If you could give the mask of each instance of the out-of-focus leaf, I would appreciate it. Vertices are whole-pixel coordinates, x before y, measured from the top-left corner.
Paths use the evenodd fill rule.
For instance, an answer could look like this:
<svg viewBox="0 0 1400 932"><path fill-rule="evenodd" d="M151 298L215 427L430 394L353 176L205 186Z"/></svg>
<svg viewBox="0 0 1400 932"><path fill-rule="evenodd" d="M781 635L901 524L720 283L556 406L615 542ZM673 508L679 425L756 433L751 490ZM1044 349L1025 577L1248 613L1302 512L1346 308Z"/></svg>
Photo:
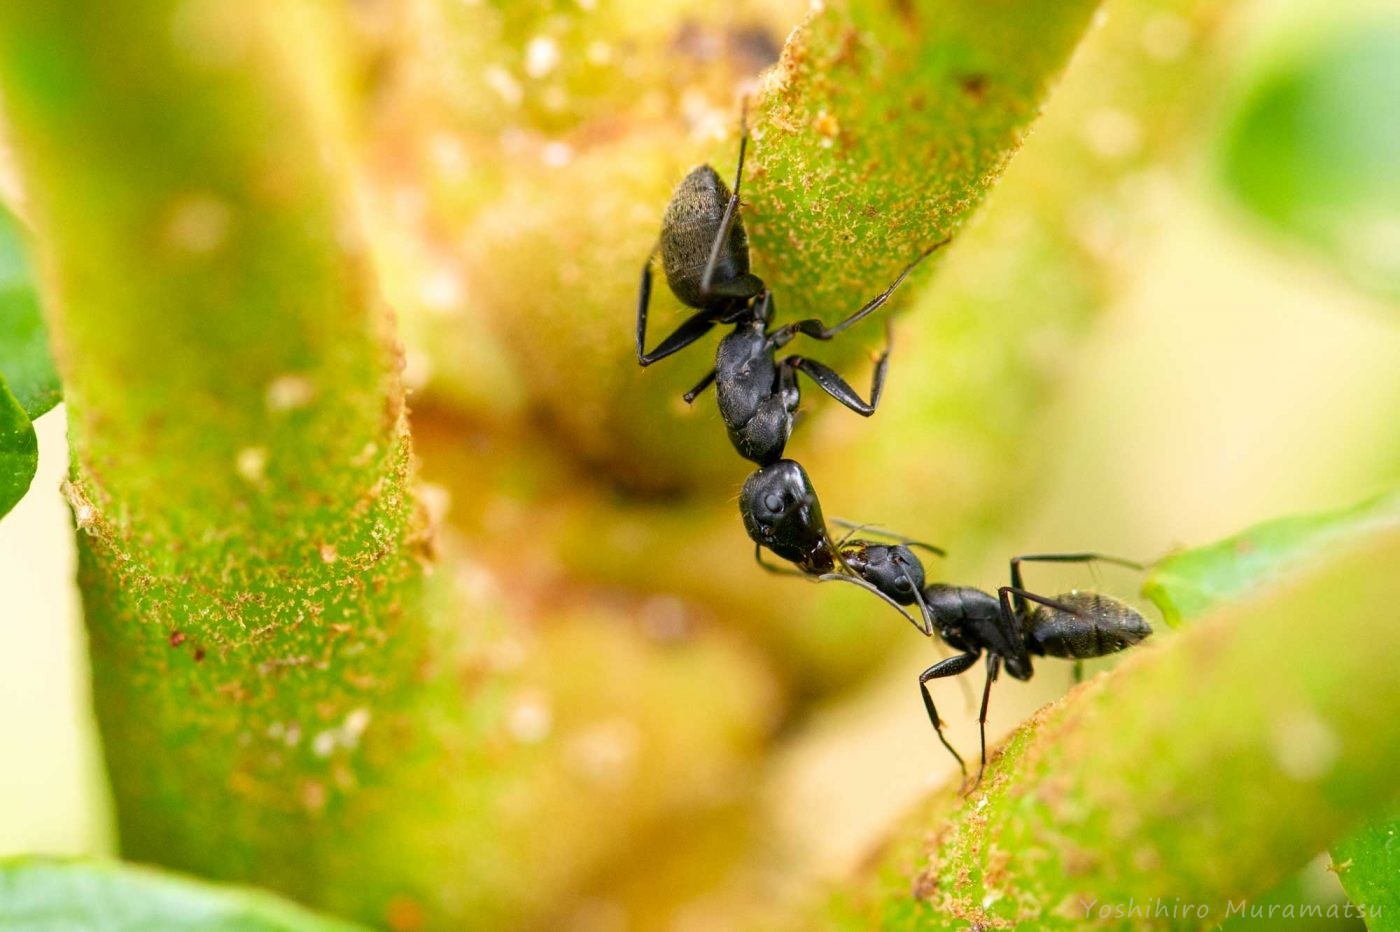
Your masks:
<svg viewBox="0 0 1400 932"><path fill-rule="evenodd" d="M1385 527L1400 524L1400 491L1392 491L1341 511L1282 518L1266 522L1214 544L1173 554L1158 562L1144 583L1143 593L1159 607L1169 625L1174 626L1203 613L1219 602L1235 599L1295 572L1299 567L1330 548Z"/></svg>
<svg viewBox="0 0 1400 932"><path fill-rule="evenodd" d="M1400 116L1400 18L1328 36L1260 76L1231 119L1221 152L1221 171L1227 188L1249 210L1289 238L1323 256L1360 287L1400 302Z"/></svg>
<svg viewBox="0 0 1400 932"><path fill-rule="evenodd" d="M41 314L37 291L17 220L0 205L0 374L8 384L9 390L31 420L48 411L61 399L60 384L47 344L47 334Z"/></svg>
<svg viewBox="0 0 1400 932"><path fill-rule="evenodd" d="M37 465L37 439L30 419L21 405L7 389L5 379L0 376L0 518L8 513L26 493L34 476Z"/></svg>
<svg viewBox="0 0 1400 932"><path fill-rule="evenodd" d="M1333 868L1351 900L1364 909L1368 928L1373 932L1400 929L1400 850L1400 809L1361 828L1335 847L1332 852Z"/></svg>
<svg viewBox="0 0 1400 932"><path fill-rule="evenodd" d="M68 862L26 858L0 862L0 927L11 932L34 932L54 930L99 930L117 932L157 929L211 930L233 932L351 932L362 927L313 913L273 895L251 889L209 884L143 867L103 862Z"/></svg>

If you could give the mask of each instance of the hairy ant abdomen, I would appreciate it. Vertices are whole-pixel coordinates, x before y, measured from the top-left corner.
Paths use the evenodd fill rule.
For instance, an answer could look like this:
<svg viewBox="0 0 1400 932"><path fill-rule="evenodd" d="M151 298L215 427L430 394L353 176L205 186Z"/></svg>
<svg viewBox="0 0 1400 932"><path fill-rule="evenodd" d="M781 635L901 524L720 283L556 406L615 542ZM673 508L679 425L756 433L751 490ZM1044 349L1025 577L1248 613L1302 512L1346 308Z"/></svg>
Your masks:
<svg viewBox="0 0 1400 932"><path fill-rule="evenodd" d="M724 220L731 193L714 168L707 164L693 169L678 185L665 211L659 243L662 262L669 286L678 299L688 306L699 309L711 306L717 294L743 301L756 296L763 288L762 281L749 273L748 241L741 217L735 214L727 237L720 245L708 295L702 288L702 278Z"/></svg>
<svg viewBox="0 0 1400 932"><path fill-rule="evenodd" d="M1053 597L1053 601L1073 611L1069 611L1043 604L1034 605L1026 618L1026 644L1031 653L1069 659L1086 659L1104 656L1121 651L1142 641L1153 632L1143 616L1125 603L1095 592L1076 590Z"/></svg>

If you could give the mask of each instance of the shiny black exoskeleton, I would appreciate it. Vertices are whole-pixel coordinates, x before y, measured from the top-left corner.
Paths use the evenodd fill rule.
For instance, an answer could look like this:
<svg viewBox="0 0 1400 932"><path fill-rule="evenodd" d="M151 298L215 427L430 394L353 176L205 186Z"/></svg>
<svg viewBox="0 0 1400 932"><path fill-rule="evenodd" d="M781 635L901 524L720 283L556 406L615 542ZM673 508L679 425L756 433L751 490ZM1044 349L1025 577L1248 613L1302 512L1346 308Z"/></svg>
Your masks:
<svg viewBox="0 0 1400 932"><path fill-rule="evenodd" d="M1140 569L1140 565L1098 553L1024 555L1010 560L1011 585L998 588L996 596L975 588L936 584L926 586L922 593L936 635L961 653L929 667L919 676L920 690L929 717L940 740L967 773L963 759L945 738L928 685L929 680L961 674L986 653L986 676L979 718L981 761L975 785L980 782L986 761L985 727L990 689L1002 665L1015 679L1028 680L1033 674L1032 655L1080 660L1113 654L1142 641L1153 632L1147 621L1132 606L1098 593L1076 590L1049 598L1031 592L1023 586L1021 562L1109 562Z"/></svg>
<svg viewBox="0 0 1400 932"><path fill-rule="evenodd" d="M946 739L928 684L930 680L959 675L986 654L986 678L979 716L981 762L974 787L981 779L986 759L985 725L991 685L1003 665L1012 677L1027 681L1033 674L1032 655L1081 660L1114 654L1149 637L1152 627L1135 609L1106 595L1076 590L1050 598L1027 591L1022 580L1021 562L1108 562L1140 569L1137 563L1094 553L1026 555L1010 561L1011 584L998 589L996 595L974 588L926 582L924 567L912 547L921 547L942 556L942 549L897 536L889 543L851 538L861 527L833 543L811 483L801 466L787 459L753 473L739 496L741 512L759 563L769 570L816 577L818 581L840 581L859 585L888 602L926 636L935 636L960 653L925 669L919 678L921 696L937 736L966 774L965 761ZM798 571L787 571L762 563L762 547L798 566ZM912 618L902 606L918 605L921 618Z"/></svg>
<svg viewBox="0 0 1400 932"><path fill-rule="evenodd" d="M868 403L843 378L822 363L795 354L778 361L775 353L800 334L827 341L881 307L918 262L947 240L930 247L905 268L889 287L839 324L829 327L812 317L770 331L774 299L761 280L749 271L748 241L738 209L747 139L746 128L741 136L737 174L732 194L711 166L703 165L690 172L676 189L666 210L657 247L644 263L639 290L636 331L637 361L645 367L696 342L717 324L731 324L735 329L719 343L715 366L684 398L689 404L711 384L715 384L720 411L732 443L742 456L764 466L781 459L801 397L796 373L804 373L829 395L863 417L873 414L879 402L887 368L889 345L876 362ZM652 282L652 263L658 250L669 286L679 300L697 310L649 353L644 348Z"/></svg>
<svg viewBox="0 0 1400 932"><path fill-rule="evenodd" d="M820 504L810 480L803 468L793 460L781 460L756 471L749 476L740 492L739 507L746 531L755 544L755 554L761 566L774 570L761 560L761 548L767 548L780 557L796 565L803 575L817 576L832 572L838 566L838 556L825 524Z"/></svg>
<svg viewBox="0 0 1400 932"><path fill-rule="evenodd" d="M836 544L843 564L856 578L833 575L832 579L860 582L891 604L924 635L931 636L933 630L929 611L924 599L925 572L922 562L911 548L920 548L940 557L947 555L940 547L880 531L881 536L889 538L889 543L855 538L853 534L866 530L868 526L852 526L851 531ZM918 606L921 620L916 620L903 611L903 606Z"/></svg>
<svg viewBox="0 0 1400 932"><path fill-rule="evenodd" d="M985 652L987 673L979 717L981 764L974 787L985 769L985 727L990 689L1002 665L1013 678L1027 681L1033 675L1032 656L1048 656L1076 660L1076 674L1080 660L1110 655L1138 643L1151 634L1151 626L1135 609L1106 595L1076 590L1049 598L1030 592L1023 585L1021 562L1108 562L1140 569L1137 563L1095 553L1025 555L1011 559L1011 585L999 588L995 596L975 588L936 583L924 585L924 568L909 547L852 541L839 543L843 565L895 606L919 605L923 623L904 615L927 635L935 635L960 653L926 669L919 677L921 695L939 740L966 772L965 762L945 738L927 682L967 671ZM821 580L854 581L839 572L822 575Z"/></svg>
<svg viewBox="0 0 1400 932"><path fill-rule="evenodd" d="M746 531L755 545L755 560L769 572L810 577L817 581L837 580L858 585L890 604L926 636L930 634L929 622L916 620L903 611L902 605L922 604L920 589L925 579L922 564L909 548L918 546L942 557L942 548L889 534L894 544L851 538L867 526L852 526L836 518L836 522L854 530L835 542L828 531L816 493L805 470L793 460L781 460L757 470L748 477L740 493L739 505ZM795 570L772 566L761 559L764 548L796 566Z"/></svg>

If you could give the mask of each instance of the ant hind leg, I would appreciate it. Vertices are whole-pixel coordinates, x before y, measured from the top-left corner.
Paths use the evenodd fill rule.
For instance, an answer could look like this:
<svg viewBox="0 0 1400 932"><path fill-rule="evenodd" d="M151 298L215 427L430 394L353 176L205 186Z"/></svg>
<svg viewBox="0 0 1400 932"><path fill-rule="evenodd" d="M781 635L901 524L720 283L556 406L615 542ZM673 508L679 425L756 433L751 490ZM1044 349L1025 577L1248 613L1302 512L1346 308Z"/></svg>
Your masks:
<svg viewBox="0 0 1400 932"><path fill-rule="evenodd" d="M979 716L979 725L981 758L977 777L964 795L970 794L980 785L985 771L986 763L986 725L991 685L997 679L1001 659L994 653L987 657L986 670L987 670Z"/></svg>
<svg viewBox="0 0 1400 932"><path fill-rule="evenodd" d="M711 293L714 275L723 246L728 239L734 223L740 201L740 191L743 175L743 169L748 138L747 119L747 97L745 97L741 108L741 136L735 182L710 251L700 282L700 291L702 296L707 296Z"/></svg>

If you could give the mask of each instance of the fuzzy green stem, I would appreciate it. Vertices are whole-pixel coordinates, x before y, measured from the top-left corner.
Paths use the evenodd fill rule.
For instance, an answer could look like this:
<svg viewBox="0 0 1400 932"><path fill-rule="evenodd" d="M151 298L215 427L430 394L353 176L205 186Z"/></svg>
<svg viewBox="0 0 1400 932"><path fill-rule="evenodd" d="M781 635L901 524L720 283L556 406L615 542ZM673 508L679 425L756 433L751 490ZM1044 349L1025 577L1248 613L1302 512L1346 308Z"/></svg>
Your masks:
<svg viewBox="0 0 1400 932"><path fill-rule="evenodd" d="M881 289L923 249L948 236L977 207L1016 150L1050 87L1090 22L1098 0L1033 0L1003 7L949 0L892 4L839 1L818 6L790 38L763 94L756 130L747 222L769 286L785 299L784 310L800 318L812 314L835 319Z"/></svg>
<svg viewBox="0 0 1400 932"><path fill-rule="evenodd" d="M891 927L956 928L970 921L994 928L1019 922L1068 927L1091 919L1111 925L1200 925L1222 921L1232 904L1267 890L1395 796L1394 766L1400 752L1400 682L1384 659L1400 652L1400 578L1392 571L1400 554L1400 534L1391 530L1338 555L1295 581L1204 621L1043 711L1011 739L980 790L965 801L949 790L932 798L912 816L859 882L827 903L830 917ZM1191 907L1191 915L1120 914L1116 910L1158 901Z"/></svg>
<svg viewBox="0 0 1400 932"><path fill-rule="evenodd" d="M360 788L383 783L422 737L409 717L425 655L418 521L409 491L410 459L396 346L337 189L338 160L315 130L332 116L323 88L312 88L269 22L271 5L221 10L217 3L8 5L0 16L0 75L42 247L71 419L72 475L67 490L81 534L80 571L89 625L96 700L126 853L228 878L275 878L278 888L304 894L330 880L347 830L375 837L380 817Z"/></svg>
<svg viewBox="0 0 1400 932"><path fill-rule="evenodd" d="M504 612L491 586L453 587L466 561L445 561L427 586L426 535L415 505L397 350L349 209L334 52L346 43L322 4L152 2L107 9L91 3L0 9L0 84L38 230L72 421L73 468L68 491L80 533L80 565L98 713L125 854L213 877L255 882L344 914L394 926L522 923L569 906L569 895L667 813L714 799L737 778L772 701L759 671L736 649L704 635L663 646L576 597L551 602L548 623L526 626Z"/></svg>

